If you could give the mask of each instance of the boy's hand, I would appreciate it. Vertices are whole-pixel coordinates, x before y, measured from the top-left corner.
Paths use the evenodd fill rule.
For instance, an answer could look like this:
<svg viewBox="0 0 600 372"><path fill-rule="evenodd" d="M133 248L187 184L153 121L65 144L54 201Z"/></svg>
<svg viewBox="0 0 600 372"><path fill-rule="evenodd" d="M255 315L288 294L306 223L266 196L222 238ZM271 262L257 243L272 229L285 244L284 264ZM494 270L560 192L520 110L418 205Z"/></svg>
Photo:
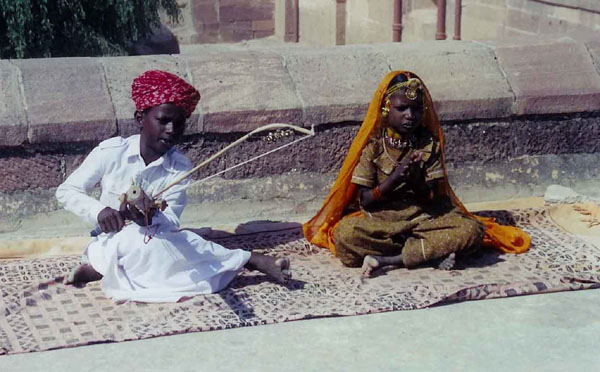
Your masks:
<svg viewBox="0 0 600 372"><path fill-rule="evenodd" d="M109 207L105 207L98 215L97 219L100 227L104 233L117 232L123 228L124 224L124 219L120 212Z"/></svg>
<svg viewBox="0 0 600 372"><path fill-rule="evenodd" d="M122 214L128 219L134 222L140 226L147 226L152 224L152 219L156 213L157 209L154 207L153 202L150 197L143 193L140 198L135 204L127 201L121 203L120 210L124 211ZM144 211L147 211L145 216Z"/></svg>

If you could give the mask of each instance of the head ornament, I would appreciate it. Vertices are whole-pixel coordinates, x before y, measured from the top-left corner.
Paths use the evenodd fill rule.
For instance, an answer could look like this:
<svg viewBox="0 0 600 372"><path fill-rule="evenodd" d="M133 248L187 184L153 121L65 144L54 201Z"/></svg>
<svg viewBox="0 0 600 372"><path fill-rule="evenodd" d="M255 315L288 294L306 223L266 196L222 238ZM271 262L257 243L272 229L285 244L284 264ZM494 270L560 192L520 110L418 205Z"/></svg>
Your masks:
<svg viewBox="0 0 600 372"><path fill-rule="evenodd" d="M389 98L399 91L405 88L405 94L408 99L413 100L417 99L418 93L422 88L422 82L417 78L410 78L406 81L395 84L389 88L386 92L386 98Z"/></svg>
<svg viewBox="0 0 600 372"><path fill-rule="evenodd" d="M185 111L185 115L189 118L196 107L200 97L200 93L191 85L179 77L166 71L155 70L151 70L145 72L134 79L132 85L132 98L138 111L142 111L166 103L171 103L181 108Z"/></svg>

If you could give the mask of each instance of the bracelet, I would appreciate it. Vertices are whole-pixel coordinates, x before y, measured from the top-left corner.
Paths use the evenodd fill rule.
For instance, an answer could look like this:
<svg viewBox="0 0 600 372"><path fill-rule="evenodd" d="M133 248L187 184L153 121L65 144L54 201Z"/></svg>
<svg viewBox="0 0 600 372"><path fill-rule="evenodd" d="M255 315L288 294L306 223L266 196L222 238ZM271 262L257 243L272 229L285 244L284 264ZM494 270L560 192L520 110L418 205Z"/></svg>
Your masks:
<svg viewBox="0 0 600 372"><path fill-rule="evenodd" d="M382 194L379 188L379 185L372 189L372 195L375 200L381 199L382 195Z"/></svg>

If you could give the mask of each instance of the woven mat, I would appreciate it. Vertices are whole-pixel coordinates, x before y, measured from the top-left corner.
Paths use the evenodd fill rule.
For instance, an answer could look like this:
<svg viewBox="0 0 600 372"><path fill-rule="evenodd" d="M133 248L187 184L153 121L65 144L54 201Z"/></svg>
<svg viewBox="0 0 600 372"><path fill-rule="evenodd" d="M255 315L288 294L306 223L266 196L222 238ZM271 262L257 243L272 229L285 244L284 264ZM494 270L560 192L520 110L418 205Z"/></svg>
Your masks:
<svg viewBox="0 0 600 372"><path fill-rule="evenodd" d="M113 303L105 298L97 281L81 288L63 286L56 278L65 275L80 261L78 256L38 259L0 261L0 281L2 296L0 302L0 354L38 351L104 342L132 340L189 332L215 330L329 316L342 316L421 308L449 302L593 288L600 288L600 249L560 229L551 220L546 209L536 208L511 212L492 212L501 221L517 224L532 235L534 245L528 253L521 255L502 255L487 250L460 263L462 270L442 271L427 267L410 270L402 269L388 270L369 280L360 280L360 269L345 268L326 251L304 241L299 228L234 236L215 240L226 247L260 250L272 254L286 254L291 257L294 279L287 288L268 282L263 275L253 272L242 272L229 288L217 294L200 296L176 304Z"/></svg>

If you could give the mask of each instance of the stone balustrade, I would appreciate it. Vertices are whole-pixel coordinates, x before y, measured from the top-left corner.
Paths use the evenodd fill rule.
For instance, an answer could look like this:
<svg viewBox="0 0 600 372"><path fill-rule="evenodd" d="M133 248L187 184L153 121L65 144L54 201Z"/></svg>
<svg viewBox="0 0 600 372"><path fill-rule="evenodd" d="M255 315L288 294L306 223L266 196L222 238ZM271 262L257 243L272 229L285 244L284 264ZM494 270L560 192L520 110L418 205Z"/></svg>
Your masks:
<svg viewBox="0 0 600 372"><path fill-rule="evenodd" d="M129 135L137 130L133 122L134 106L130 98L130 83L135 76L148 69L163 69L184 77L200 90L202 98L188 125L187 134L245 132L270 122L289 122L309 127L350 121L360 122L365 113L372 94L381 78L389 71L395 69L411 70L421 76L430 89L442 121L502 118L524 115L572 113L600 111L600 39L583 42L568 39L560 41L486 43L462 41L380 44L317 48L294 45L260 47L211 45L199 47L194 55L127 57L0 60L0 126L3 130L0 145L10 147L28 144L97 141L116 135Z"/></svg>

